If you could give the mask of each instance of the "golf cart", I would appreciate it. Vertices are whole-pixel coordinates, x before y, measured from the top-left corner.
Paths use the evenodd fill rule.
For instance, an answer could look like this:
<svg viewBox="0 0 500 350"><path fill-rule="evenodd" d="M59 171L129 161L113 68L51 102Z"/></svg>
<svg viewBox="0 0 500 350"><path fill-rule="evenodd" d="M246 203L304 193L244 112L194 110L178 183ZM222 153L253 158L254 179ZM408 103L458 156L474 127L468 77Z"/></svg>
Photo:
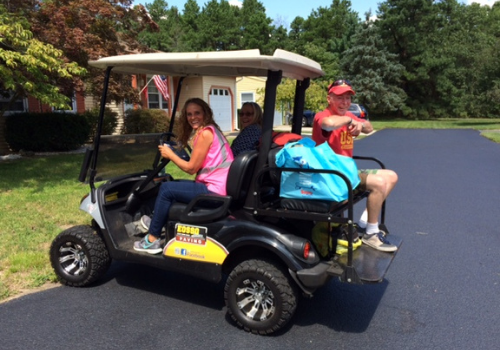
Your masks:
<svg viewBox="0 0 500 350"><path fill-rule="evenodd" d="M112 260L131 262L186 274L217 283L225 280L224 297L228 313L239 327L256 334L269 334L281 329L292 319L299 300L299 293L309 296L333 278L348 283L363 284L381 282L396 253L384 253L362 245L354 250L353 205L367 196L366 192L355 191L342 173L331 170L327 171L344 179L348 188L348 200L339 202L279 198L279 179L281 171L297 171L297 169L277 168L273 158L279 149L273 142L273 123L277 87L283 76L297 80L293 116L302 116L305 93L311 79L324 75L319 64L302 56L278 49L272 56L261 55L259 50L224 52L138 54L109 57L90 62L91 66L106 70L99 123L93 146L85 155L79 181L88 181L91 191L81 200L80 209L92 216L90 225L72 227L60 233L53 241L50 250L51 263L61 283L76 287L87 286L104 276ZM135 225L142 215L152 213L160 185L165 181L187 181L173 179L166 169L169 161L162 159L157 150L158 142L175 145L174 128L175 112L171 119L170 129L161 135L131 135L101 136L107 89L111 72L134 74L156 74L179 77L173 111L177 110L183 78L195 76L260 76L266 78L262 138L259 150L247 152L237 156L230 166L227 184L227 195L201 195L189 203L174 203L170 209L162 238L165 242L162 254L153 255L135 251L132 244L139 239ZM313 242L312 233L318 223L329 223L327 253L320 254L317 244ZM341 232L331 227L342 227L348 242L343 252L338 251L337 239ZM300 135L302 126L300 120L294 120L291 132ZM399 246L402 240L390 234L391 243ZM189 150L178 150L182 156L189 157ZM384 223L385 206L380 223Z"/></svg>

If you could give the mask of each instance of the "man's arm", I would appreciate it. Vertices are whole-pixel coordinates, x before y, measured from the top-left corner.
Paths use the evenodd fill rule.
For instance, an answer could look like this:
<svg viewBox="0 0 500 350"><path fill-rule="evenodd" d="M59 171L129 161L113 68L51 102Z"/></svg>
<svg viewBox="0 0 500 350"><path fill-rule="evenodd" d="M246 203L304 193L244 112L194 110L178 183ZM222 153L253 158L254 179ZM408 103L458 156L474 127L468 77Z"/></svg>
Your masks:
<svg viewBox="0 0 500 350"><path fill-rule="evenodd" d="M363 133L368 134L372 132L373 131L373 127L371 123L369 121L356 118L354 122L352 123L356 125L356 127L357 127L359 123L359 131Z"/></svg>
<svg viewBox="0 0 500 350"><path fill-rule="evenodd" d="M354 121L354 119L348 116L335 116L331 115L333 116L324 117L321 121L320 125L323 130L327 131L331 131L339 128L346 125L351 125Z"/></svg>
<svg viewBox="0 0 500 350"><path fill-rule="evenodd" d="M327 132L337 129L344 126L348 127L349 131L353 136L357 136L360 132L368 134L373 131L373 126L369 121L360 119L356 117L344 116L335 116L331 115L322 119L320 123L321 129Z"/></svg>

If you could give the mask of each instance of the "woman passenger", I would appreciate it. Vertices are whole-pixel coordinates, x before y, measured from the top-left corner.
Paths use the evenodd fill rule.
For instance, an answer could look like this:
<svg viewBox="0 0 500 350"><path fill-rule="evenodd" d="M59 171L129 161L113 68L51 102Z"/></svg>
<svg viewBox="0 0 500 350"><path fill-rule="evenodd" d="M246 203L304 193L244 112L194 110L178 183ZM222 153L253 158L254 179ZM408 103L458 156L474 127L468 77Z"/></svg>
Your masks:
<svg viewBox="0 0 500 350"><path fill-rule="evenodd" d="M240 110L239 114L241 125L241 130L238 136L234 140L231 146L231 148L235 157L239 154L243 152L257 149L262 133L262 119L263 115L261 107L256 102L245 102Z"/></svg>

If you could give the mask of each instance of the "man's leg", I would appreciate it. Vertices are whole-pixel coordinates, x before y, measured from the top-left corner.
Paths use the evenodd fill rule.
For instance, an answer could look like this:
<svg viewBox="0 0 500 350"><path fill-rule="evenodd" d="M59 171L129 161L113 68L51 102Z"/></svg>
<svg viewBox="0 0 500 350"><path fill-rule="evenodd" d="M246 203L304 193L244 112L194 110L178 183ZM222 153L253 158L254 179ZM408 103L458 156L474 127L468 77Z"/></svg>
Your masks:
<svg viewBox="0 0 500 350"><path fill-rule="evenodd" d="M367 200L367 206L358 223L360 227L364 229L367 227L367 223L378 224L378 218L380 214L383 202L384 202L395 186L398 180L398 176L394 171L386 169L376 169L372 170L367 170L361 171L365 174L359 175L364 183L365 188L371 192Z"/></svg>
<svg viewBox="0 0 500 350"><path fill-rule="evenodd" d="M366 207L367 213L367 231L370 225L370 224L378 226L378 219L381 211L382 205L386 197L387 189L387 184L384 177L377 174L368 174L366 180L366 188L370 193L367 199ZM372 227L370 227L370 231L372 231ZM373 232L366 232L369 233L375 233Z"/></svg>
<svg viewBox="0 0 500 350"><path fill-rule="evenodd" d="M397 250L397 247L389 242L387 240L380 231L378 221L382 206L384 201L397 182L397 175L394 182L394 176L390 172L383 172L381 176L378 172L366 172L362 176L365 187L370 193L367 199L367 223L365 232L362 238L363 243L377 250L388 252L393 252ZM390 178L391 184L387 183L386 178Z"/></svg>
<svg viewBox="0 0 500 350"><path fill-rule="evenodd" d="M385 169L379 169L376 174L377 175L381 176L384 180L386 184L386 190L384 194L384 200L387 198L397 183L398 181L398 176L393 170Z"/></svg>

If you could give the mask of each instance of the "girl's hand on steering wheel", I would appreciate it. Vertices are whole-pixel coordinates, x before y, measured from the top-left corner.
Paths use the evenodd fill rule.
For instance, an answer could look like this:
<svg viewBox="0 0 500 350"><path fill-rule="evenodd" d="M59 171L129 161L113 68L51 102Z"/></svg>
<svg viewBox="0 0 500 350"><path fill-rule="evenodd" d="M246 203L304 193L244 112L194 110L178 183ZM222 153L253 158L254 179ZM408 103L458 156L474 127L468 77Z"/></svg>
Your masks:
<svg viewBox="0 0 500 350"><path fill-rule="evenodd" d="M173 154L174 156L175 154L175 153L171 148L171 147L165 144L163 145L159 145L158 148L162 157L166 159L171 159Z"/></svg>

